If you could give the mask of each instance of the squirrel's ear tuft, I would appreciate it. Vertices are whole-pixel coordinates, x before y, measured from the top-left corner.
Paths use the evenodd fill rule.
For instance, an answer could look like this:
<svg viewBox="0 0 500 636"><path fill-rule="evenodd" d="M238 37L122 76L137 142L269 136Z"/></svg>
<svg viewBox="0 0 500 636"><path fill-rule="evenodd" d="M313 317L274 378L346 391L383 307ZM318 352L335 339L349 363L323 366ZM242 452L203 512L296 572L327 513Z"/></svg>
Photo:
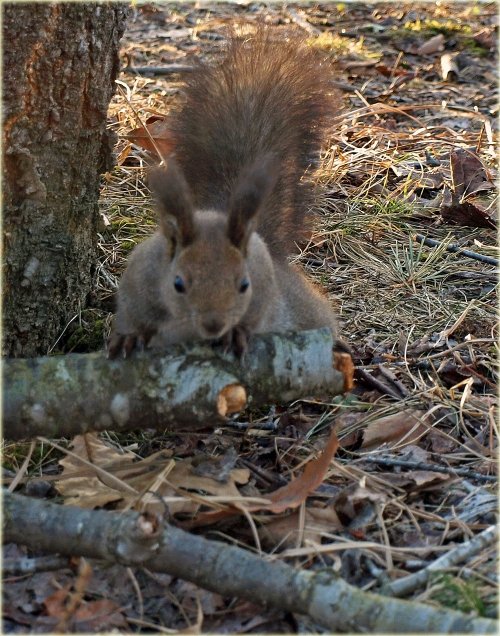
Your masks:
<svg viewBox="0 0 500 636"><path fill-rule="evenodd" d="M229 203L228 236L230 240L238 249L245 250L252 231L255 229L258 213L274 186L278 175L278 163L275 156L271 153L260 156L242 172L232 192Z"/></svg>
<svg viewBox="0 0 500 636"><path fill-rule="evenodd" d="M185 246L193 242L196 234L193 217L193 206L188 184L179 166L173 158L169 158L166 167L158 167L151 170L148 176L148 184L155 197L159 210L160 227L167 238L171 238L174 219L178 230L178 238L181 245Z"/></svg>

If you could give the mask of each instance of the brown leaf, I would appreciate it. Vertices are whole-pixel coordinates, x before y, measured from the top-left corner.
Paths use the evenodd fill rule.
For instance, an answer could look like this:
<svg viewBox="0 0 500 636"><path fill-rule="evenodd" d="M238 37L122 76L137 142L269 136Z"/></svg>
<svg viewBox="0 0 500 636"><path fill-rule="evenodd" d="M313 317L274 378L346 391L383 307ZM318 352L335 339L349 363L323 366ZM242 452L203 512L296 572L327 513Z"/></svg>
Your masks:
<svg viewBox="0 0 500 636"><path fill-rule="evenodd" d="M129 155L131 151L132 147L130 143L127 143L118 156L116 162L118 166L121 166L125 161ZM109 221L108 224L109 226Z"/></svg>
<svg viewBox="0 0 500 636"><path fill-rule="evenodd" d="M68 585L67 587L56 590L54 593L44 599L43 603L47 615L50 616L62 618L65 614L66 610L66 604L69 594L70 594Z"/></svg>
<svg viewBox="0 0 500 636"><path fill-rule="evenodd" d="M496 45L497 39L495 31L495 28L491 27L481 29L481 30L471 36L480 46L494 51Z"/></svg>
<svg viewBox="0 0 500 636"><path fill-rule="evenodd" d="M65 504L73 504L88 508L102 507L111 502L116 503L117 509L140 506L141 511L164 513L165 507L161 497L179 497L177 488L230 498L241 498L236 484L242 484L248 481L250 473L247 468L239 469L229 467L234 460L229 456L220 459L219 473L213 477L203 473L197 475L195 470L200 470L199 465L193 468L191 458L175 462L170 457L172 452L162 450L145 459L138 460L134 454L129 452L121 453L106 444L95 433L75 437L73 444L73 456L69 455L60 462L63 466L63 472L59 480L55 481L56 488L65 498ZM168 508L171 515L181 512L195 513L200 503L186 498L186 500L169 502ZM77 457L85 459L91 466L82 464ZM99 467L101 471L96 471L92 465Z"/></svg>
<svg viewBox="0 0 500 636"><path fill-rule="evenodd" d="M120 500L127 490L121 483L121 479L114 479L113 475L119 468L132 463L135 457L134 453L126 452L120 452L114 448L103 443L96 434L88 433L88 434L76 436L72 444L72 455L68 455L59 462L64 468L58 480L54 482L55 487L65 498L65 505L76 505L87 508L102 507L108 503ZM105 472L97 472L92 465L102 468ZM80 456L86 463L78 460Z"/></svg>
<svg viewBox="0 0 500 636"><path fill-rule="evenodd" d="M451 151L450 156L451 174L454 194L458 198L467 197L474 193L494 188L494 185L484 166L476 153L462 148Z"/></svg>
<svg viewBox="0 0 500 636"><path fill-rule="evenodd" d="M172 471L168 474L167 478L170 483L185 490L195 490L205 492L211 495L234 497L238 498L241 496L236 484L243 484L247 482L251 473L248 468L232 469L228 475L226 481L222 482L206 475L202 476L193 473L192 458L188 458L184 460L176 462L175 466Z"/></svg>
<svg viewBox="0 0 500 636"><path fill-rule="evenodd" d="M274 548L279 545L280 548L293 548L297 546L297 538L300 526L300 513L297 510L284 517L273 519L268 523L262 526L260 531L263 541ZM330 533L343 530L344 526L340 521L334 508L331 506L324 508L314 507L308 507L305 511L305 518L303 534L303 540L321 545L321 540L324 533Z"/></svg>
<svg viewBox="0 0 500 636"><path fill-rule="evenodd" d="M406 76L412 74L411 72L405 69L401 68L394 68L393 66L389 67L385 64L381 63L375 64L375 69L381 74L386 77L395 77Z"/></svg>
<svg viewBox="0 0 500 636"><path fill-rule="evenodd" d="M450 196L449 190L445 187L443 199L440 210L441 216L446 222L464 226L477 227L482 227L492 229L496 229L496 225L495 221L478 202L459 200L453 195Z"/></svg>
<svg viewBox="0 0 500 636"><path fill-rule="evenodd" d="M443 434L441 431L433 429L429 434L428 438L431 443L431 448L434 453L442 455L454 451L458 447L458 443L453 439Z"/></svg>
<svg viewBox="0 0 500 636"><path fill-rule="evenodd" d="M334 430L332 430L330 437L321 455L316 459L308 462L301 476L293 480L288 484L276 490L268 496L271 502L269 505L262 507L259 505L257 509L267 509L273 512L278 513L290 508L296 508L322 483L325 474L330 464L331 460L338 448L338 440Z"/></svg>
<svg viewBox="0 0 500 636"><path fill-rule="evenodd" d="M107 599L103 599L89 602L85 602L78 606L69 618L69 622L72 626L75 632L82 633L94 633L101 632L112 627L126 627L127 623L122 613L118 604L111 600ZM60 589L50 596L45 599L44 604L47 615L60 621L66 619L68 591L64 589Z"/></svg>
<svg viewBox="0 0 500 636"><path fill-rule="evenodd" d="M175 145L175 140L172 132L169 128L165 119L157 116L152 116L146 120L145 125L135 129L125 136L129 140L133 143L149 151L161 159L166 157L173 152Z"/></svg>
<svg viewBox="0 0 500 636"><path fill-rule="evenodd" d="M430 428L419 421L425 413L424 411L410 409L406 409L392 415L382 417L370 422L364 432L364 438L361 446L364 450L377 448L383 444L387 444L391 447L407 445L415 442Z"/></svg>
<svg viewBox="0 0 500 636"><path fill-rule="evenodd" d="M322 482L331 460L338 447L338 439L333 429L323 452L317 459L309 461L301 475L284 486L265 496L270 502L247 506L243 504L232 506L226 510L209 512L198 515L197 519L184 525L190 528L211 524L236 514L243 514L247 512L267 511L278 513L290 508L296 508L303 503L306 499Z"/></svg>
<svg viewBox="0 0 500 636"><path fill-rule="evenodd" d="M360 444L362 437L363 431L356 425L366 417L365 412L353 412L347 411L336 418L336 429L338 433L340 448L347 448L351 446Z"/></svg>

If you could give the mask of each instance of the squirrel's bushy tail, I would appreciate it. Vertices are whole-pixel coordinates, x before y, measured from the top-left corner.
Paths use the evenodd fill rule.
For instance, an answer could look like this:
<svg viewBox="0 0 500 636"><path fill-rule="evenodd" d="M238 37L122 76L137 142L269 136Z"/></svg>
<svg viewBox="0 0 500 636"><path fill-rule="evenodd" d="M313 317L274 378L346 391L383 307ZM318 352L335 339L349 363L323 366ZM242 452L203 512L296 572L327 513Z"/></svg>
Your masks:
<svg viewBox="0 0 500 636"><path fill-rule="evenodd" d="M280 170L276 185L260 218L258 230L275 256L290 254L294 244L307 225L305 218L312 184L301 180L306 170L317 158L331 119L338 107L332 92L329 72L315 51L298 39L277 39L262 27L252 37L230 39L222 62L211 65L199 62L188 79L183 107L172 117L171 124L176 141L176 158L183 170L197 206L224 209L232 188L245 167L265 156L274 155Z"/></svg>

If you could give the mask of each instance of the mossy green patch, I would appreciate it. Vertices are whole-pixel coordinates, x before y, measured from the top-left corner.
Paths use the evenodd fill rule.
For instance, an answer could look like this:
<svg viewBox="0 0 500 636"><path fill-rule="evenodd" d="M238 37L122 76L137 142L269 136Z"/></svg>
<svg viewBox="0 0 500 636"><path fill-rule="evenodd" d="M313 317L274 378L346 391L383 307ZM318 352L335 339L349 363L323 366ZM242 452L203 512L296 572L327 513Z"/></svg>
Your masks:
<svg viewBox="0 0 500 636"><path fill-rule="evenodd" d="M471 54L475 56L485 58L483 57L487 57L492 54L488 49L482 46L473 38L466 37L461 42L464 48Z"/></svg>
<svg viewBox="0 0 500 636"><path fill-rule="evenodd" d="M95 318L95 314L91 314L87 319L81 321L81 322L70 335L64 347L66 353L72 352L85 353L92 351L103 349L104 345L105 321L100 318Z"/></svg>
<svg viewBox="0 0 500 636"><path fill-rule="evenodd" d="M463 612L475 612L480 616L484 616L486 608L484 603L479 594L479 582L472 580L465 581L455 577L447 573L436 573L431 580L435 586L433 594L433 598L445 606Z"/></svg>
<svg viewBox="0 0 500 636"><path fill-rule="evenodd" d="M354 54L365 59L376 59L380 58L380 52L373 51L365 45L364 37L362 36L357 39L342 36L337 33L331 32L325 32L316 37L308 39L308 44L313 47L332 54L334 57L339 56L344 56L348 54Z"/></svg>
<svg viewBox="0 0 500 636"><path fill-rule="evenodd" d="M427 18L423 20L418 19L414 21L410 21L405 23L403 28L409 31L415 31L421 33L432 35L442 34L445 35L454 35L458 33L464 34L468 34L472 33L472 28L468 25L452 19L444 20L440 20Z"/></svg>

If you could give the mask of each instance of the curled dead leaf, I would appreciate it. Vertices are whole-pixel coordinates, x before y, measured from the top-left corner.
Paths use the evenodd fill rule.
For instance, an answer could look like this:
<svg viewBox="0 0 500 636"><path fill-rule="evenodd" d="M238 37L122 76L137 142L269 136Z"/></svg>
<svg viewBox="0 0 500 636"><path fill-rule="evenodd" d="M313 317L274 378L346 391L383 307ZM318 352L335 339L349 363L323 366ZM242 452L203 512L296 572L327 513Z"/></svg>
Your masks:
<svg viewBox="0 0 500 636"><path fill-rule="evenodd" d="M159 159L163 159L172 153L175 148L175 140L172 131L170 130L166 121L163 117L153 116L146 120L145 124L133 130L124 137L140 147L156 155Z"/></svg>
<svg viewBox="0 0 500 636"><path fill-rule="evenodd" d="M303 472L297 479L293 480L285 486L276 490L268 496L271 503L263 508L260 505L258 509L267 509L276 513L281 512L289 508L297 508L322 482L331 460L338 448L338 439L333 429L323 451L318 458L307 463Z"/></svg>
<svg viewBox="0 0 500 636"><path fill-rule="evenodd" d="M456 55L453 55L449 53L446 53L441 56L441 74L444 81L452 81L458 79L459 72L457 64L455 60Z"/></svg>
<svg viewBox="0 0 500 636"><path fill-rule="evenodd" d="M454 195L458 198L464 198L478 192L495 188L492 178L476 153L471 150L459 148L450 152L450 157L451 175Z"/></svg>
<svg viewBox="0 0 500 636"><path fill-rule="evenodd" d="M267 511L277 513L300 506L307 498L322 482L332 459L338 448L338 439L333 429L322 453L315 459L307 463L302 474L284 486L265 496L268 501L247 506L242 501L224 510L198 514L197 519L186 525L191 528L211 524L236 514L244 514L248 512Z"/></svg>

